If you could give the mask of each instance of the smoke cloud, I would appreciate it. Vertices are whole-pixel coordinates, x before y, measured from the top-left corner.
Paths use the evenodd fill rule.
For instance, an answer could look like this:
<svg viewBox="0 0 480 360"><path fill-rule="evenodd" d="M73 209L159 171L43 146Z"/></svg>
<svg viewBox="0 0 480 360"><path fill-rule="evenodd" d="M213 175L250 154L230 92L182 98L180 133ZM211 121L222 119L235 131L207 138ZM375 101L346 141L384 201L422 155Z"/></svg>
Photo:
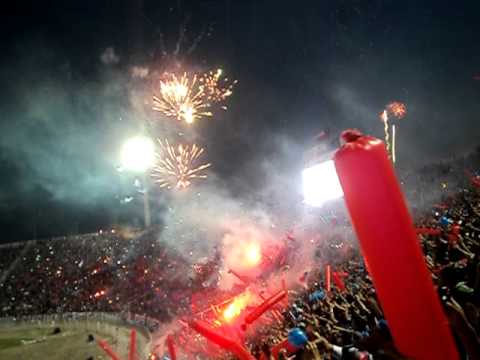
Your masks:
<svg viewBox="0 0 480 360"><path fill-rule="evenodd" d="M118 64L120 61L120 57L115 53L115 49L112 47L107 47L104 52L101 54L100 59L103 64L108 65Z"/></svg>

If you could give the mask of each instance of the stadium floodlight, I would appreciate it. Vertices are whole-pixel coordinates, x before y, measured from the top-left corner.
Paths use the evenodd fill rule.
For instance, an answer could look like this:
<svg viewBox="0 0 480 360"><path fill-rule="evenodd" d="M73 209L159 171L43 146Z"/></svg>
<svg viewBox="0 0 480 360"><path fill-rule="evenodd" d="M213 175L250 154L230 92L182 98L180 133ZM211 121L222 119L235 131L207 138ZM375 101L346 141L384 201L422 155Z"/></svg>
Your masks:
<svg viewBox="0 0 480 360"><path fill-rule="evenodd" d="M149 204L147 170L154 164L155 158L155 147L154 143L150 138L143 136L137 136L127 140L123 146L121 153L121 160L122 168L132 172L143 173L143 185L144 189L143 193L144 209L144 219L145 227L148 228L151 224L150 206Z"/></svg>
<svg viewBox="0 0 480 360"><path fill-rule="evenodd" d="M130 171L139 172L144 172L150 168L153 164L155 159L155 146L153 142L150 138L143 136L138 136L129 139L123 146L121 155L121 159L122 167Z"/></svg>
<svg viewBox="0 0 480 360"><path fill-rule="evenodd" d="M343 197L343 190L336 172L335 165L333 160L327 160L327 161L317 164L303 170L302 174L304 201L306 204L314 207L321 207L328 201Z"/></svg>

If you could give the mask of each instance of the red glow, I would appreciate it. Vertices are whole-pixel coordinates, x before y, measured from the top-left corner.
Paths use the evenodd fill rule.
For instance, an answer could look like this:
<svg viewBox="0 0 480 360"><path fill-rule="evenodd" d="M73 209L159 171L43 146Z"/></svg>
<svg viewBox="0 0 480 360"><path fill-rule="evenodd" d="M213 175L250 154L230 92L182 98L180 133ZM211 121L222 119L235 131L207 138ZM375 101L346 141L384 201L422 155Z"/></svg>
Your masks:
<svg viewBox="0 0 480 360"><path fill-rule="evenodd" d="M222 254L224 259L224 264L225 268L233 270L244 276L256 276L260 266L265 259L265 252L269 245L274 243L275 237L271 234L269 230L249 223L232 221L226 225L227 231L222 240L223 244ZM223 286L228 287L228 282L232 280L232 277L225 277Z"/></svg>
<svg viewBox="0 0 480 360"><path fill-rule="evenodd" d="M230 322L237 318L241 313L248 305L251 299L251 295L248 291L238 296L223 310L222 314L223 318L226 322Z"/></svg>
<svg viewBox="0 0 480 360"><path fill-rule="evenodd" d="M245 261L247 265L251 266L255 266L259 264L262 257L261 250L259 245L255 243L251 243L246 247L245 252Z"/></svg>
<svg viewBox="0 0 480 360"><path fill-rule="evenodd" d="M98 298L105 295L106 293L106 291L105 290L101 290L96 292L95 291L94 297L97 298Z"/></svg>

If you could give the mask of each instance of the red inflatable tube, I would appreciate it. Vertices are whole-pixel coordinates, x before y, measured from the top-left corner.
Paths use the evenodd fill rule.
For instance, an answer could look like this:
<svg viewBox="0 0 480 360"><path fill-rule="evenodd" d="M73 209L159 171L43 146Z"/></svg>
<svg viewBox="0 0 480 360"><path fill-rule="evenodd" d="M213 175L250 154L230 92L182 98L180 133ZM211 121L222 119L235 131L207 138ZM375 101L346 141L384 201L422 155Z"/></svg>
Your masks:
<svg viewBox="0 0 480 360"><path fill-rule="evenodd" d="M331 291L331 266L327 264L325 272L326 284L326 291L329 292Z"/></svg>
<svg viewBox="0 0 480 360"><path fill-rule="evenodd" d="M399 351L409 358L420 360L458 360L458 353L445 316L425 263L413 223L383 142L375 138L365 136L354 130L348 130L341 135L346 142L334 155L334 161L349 212L378 295L396 345Z"/></svg>
<svg viewBox="0 0 480 360"><path fill-rule="evenodd" d="M235 271L231 269L229 269L228 272L235 276L237 278L244 283L247 284L249 283L249 279L246 277L239 274Z"/></svg>
<svg viewBox="0 0 480 360"><path fill-rule="evenodd" d="M270 309L277 303L284 299L287 295L287 291L285 290L280 290L280 291L268 298L261 304L258 306L253 310L245 317L245 321L247 324L251 324L267 311Z"/></svg>
<svg viewBox="0 0 480 360"><path fill-rule="evenodd" d="M129 358L129 360L136 360L136 330L134 329L131 330L130 339Z"/></svg>
<svg viewBox="0 0 480 360"><path fill-rule="evenodd" d="M346 287L342 277L347 276L343 274L345 273L333 272L333 279L336 287L342 292L346 290Z"/></svg>
<svg viewBox="0 0 480 360"><path fill-rule="evenodd" d="M168 335L166 339L166 342L169 353L169 356L171 360L176 360L176 352L175 345L173 339L174 338L170 335Z"/></svg>
<svg viewBox="0 0 480 360"><path fill-rule="evenodd" d="M120 360L119 356L112 350L106 341L102 340L98 340L97 342L98 344L107 355L113 360Z"/></svg>
<svg viewBox="0 0 480 360"><path fill-rule="evenodd" d="M198 321L191 321L189 326L210 341L231 352L237 356L241 360L255 360L255 358L240 344L231 339L219 334L207 326L203 324Z"/></svg>

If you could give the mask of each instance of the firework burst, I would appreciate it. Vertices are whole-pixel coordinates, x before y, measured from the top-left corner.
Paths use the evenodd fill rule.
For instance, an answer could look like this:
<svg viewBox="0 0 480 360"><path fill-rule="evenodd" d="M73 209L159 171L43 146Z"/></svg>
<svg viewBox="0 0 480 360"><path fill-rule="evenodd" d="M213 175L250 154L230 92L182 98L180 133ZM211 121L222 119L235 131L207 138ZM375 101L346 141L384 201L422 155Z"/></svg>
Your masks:
<svg viewBox="0 0 480 360"><path fill-rule="evenodd" d="M202 172L212 165L209 163L199 164L201 157L205 150L199 147L195 144L191 145L187 145L181 144L176 147L170 145L168 140L162 141L158 139L158 145L160 150L157 154L157 164L152 170L152 177L157 184L162 188L166 187L169 188L184 189L190 186L192 180L197 179L204 179L208 176Z"/></svg>
<svg viewBox="0 0 480 360"><path fill-rule="evenodd" d="M199 80L201 84L200 86L205 95L207 101L213 103L222 103L229 97L233 94L233 88L237 82L237 80L230 82L228 78L223 78L222 80L223 70L218 68L216 71L211 71L202 76ZM221 107L226 110L226 106L224 105Z"/></svg>
<svg viewBox="0 0 480 360"><path fill-rule="evenodd" d="M165 74L164 79L160 81L160 91L159 96L153 96L153 110L161 112L168 117L172 117L190 124L199 118L212 116L211 108L214 103L223 103L227 98L233 94L233 88L237 81L231 82L226 78L222 78L223 71L219 69L216 71L211 71L203 75L189 75L186 73L179 77L174 74L169 73ZM221 105L222 109L226 109L226 105Z"/></svg>
<svg viewBox="0 0 480 360"><path fill-rule="evenodd" d="M393 163L397 162L396 161L396 127L395 122L392 126L392 139L390 144L389 125L389 118L388 114L390 114L397 119L401 119L405 117L407 110L405 104L396 101L387 105L385 110L381 113L380 118L384 122L385 140L386 147L390 157Z"/></svg>
<svg viewBox="0 0 480 360"><path fill-rule="evenodd" d="M194 122L198 117L212 116L211 112L207 110L209 108L209 104L205 102L205 98L203 90L199 85L198 79L196 75L190 78L185 72L180 78L173 74L167 74L164 80L160 80L160 93L159 97L153 95L153 110L158 111L169 117L173 117L180 121L184 121L190 124Z"/></svg>
<svg viewBox="0 0 480 360"><path fill-rule="evenodd" d="M407 112L406 105L400 102L395 101L387 105L386 110L394 116L395 118L400 119L404 118Z"/></svg>

